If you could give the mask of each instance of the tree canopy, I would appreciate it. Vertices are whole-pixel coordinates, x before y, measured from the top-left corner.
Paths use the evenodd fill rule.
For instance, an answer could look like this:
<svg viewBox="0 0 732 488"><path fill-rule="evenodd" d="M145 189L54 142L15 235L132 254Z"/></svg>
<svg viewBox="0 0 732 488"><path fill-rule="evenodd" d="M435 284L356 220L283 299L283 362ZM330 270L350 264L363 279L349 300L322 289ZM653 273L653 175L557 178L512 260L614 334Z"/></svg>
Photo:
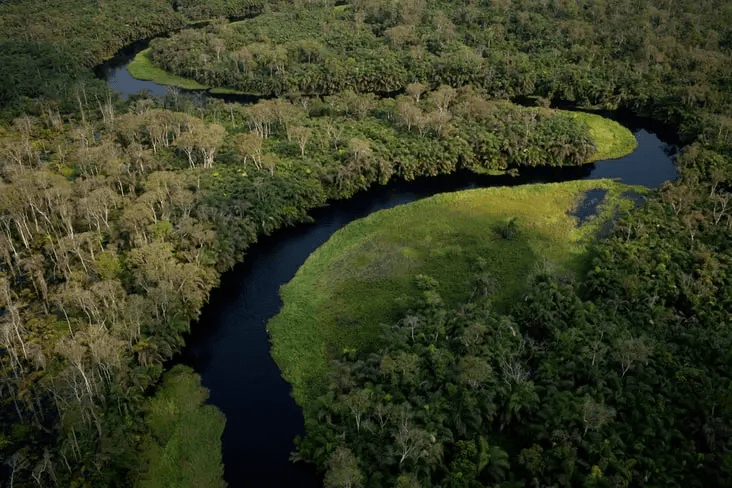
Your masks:
<svg viewBox="0 0 732 488"><path fill-rule="evenodd" d="M191 371L178 368L163 376L163 366L179 349L220 273L242 260L246 249L260 236L308 219L308 210L398 176L407 179L464 169L514 171L537 165L576 165L588 162L597 150L587 123L548 107L562 103L631 111L670 125L679 134L681 179L657 191L639 210L617 220L592 250L594 262L586 276L573 283L548 274L503 314L489 307L490 285L462 307L442 307L437 294L383 333L386 346L344 354L332 391L305 409L309 435L300 442L300 457L316 462L328 486L418 486L647 485L722 486L730 484L729 327L732 212L731 90L732 9L727 1L620 0L489 2L359 1L336 6L328 2L73 0L0 2L0 308L0 475L12 486L99 486L178 483L220 484L217 440L223 425ZM157 101L142 93L122 103L91 70L128 43L168 32L172 35L151 42L151 59L161 67L207 84L266 96L249 107L211 99L203 106L175 92ZM171 470L170 459L190 459L207 473ZM195 425L176 424L162 407L164 401ZM516 107L506 99L533 99L535 107ZM206 18L205 28L175 31ZM242 17L259 16L228 24L218 16Z"/></svg>

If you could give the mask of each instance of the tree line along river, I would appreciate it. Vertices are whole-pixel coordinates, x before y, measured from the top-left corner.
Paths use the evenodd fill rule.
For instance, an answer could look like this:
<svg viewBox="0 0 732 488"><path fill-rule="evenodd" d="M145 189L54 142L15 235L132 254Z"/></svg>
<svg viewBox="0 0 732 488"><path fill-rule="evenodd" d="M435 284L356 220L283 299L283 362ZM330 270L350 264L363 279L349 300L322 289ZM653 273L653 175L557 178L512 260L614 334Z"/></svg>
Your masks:
<svg viewBox="0 0 732 488"><path fill-rule="evenodd" d="M223 411L227 420L222 442L225 477L230 486L315 487L317 482L313 474L288 459L294 448L293 437L304 433L302 413L290 395L290 389L270 355L270 346L265 323L281 309L278 287L290 280L309 255L336 231L354 220L376 211L407 203L439 193L482 187L565 181L580 179L618 178L624 183L654 188L679 176L673 162L674 151L673 136L648 120L630 115L602 114L616 119L632 131L638 142L638 148L631 154L618 160L600 161L579 167L551 168L526 168L519 177L478 175L463 171L448 175L417 179L411 182L396 181L360 193L347 201L335 202L312 213L315 222L280 231L263 238L248 250L246 260L222 276L220 287L211 294L179 360L191 365L201 375L203 385L210 390L209 402ZM97 74L124 97L145 89L158 96L164 96L170 88L151 81L136 80L128 73L127 66L137 53L146 47L147 41L141 41L121 50L120 54L97 69ZM203 104L211 94L200 91L194 93ZM237 101L232 97L224 97L229 101Z"/></svg>

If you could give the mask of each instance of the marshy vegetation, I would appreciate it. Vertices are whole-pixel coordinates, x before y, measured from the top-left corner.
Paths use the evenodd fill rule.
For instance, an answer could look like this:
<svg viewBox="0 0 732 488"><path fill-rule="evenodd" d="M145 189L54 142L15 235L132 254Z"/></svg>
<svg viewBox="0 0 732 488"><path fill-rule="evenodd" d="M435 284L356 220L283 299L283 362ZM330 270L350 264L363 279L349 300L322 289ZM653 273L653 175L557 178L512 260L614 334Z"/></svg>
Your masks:
<svg viewBox="0 0 732 488"><path fill-rule="evenodd" d="M527 292L537 274L550 272L575 281L587 267L586 251L603 224L621 212L627 212L633 203L622 198L628 186L601 180L484 189L444 194L392 209L378 212L348 225L334 234L329 241L312 254L291 281L281 289L283 310L267 324L273 341L273 356L280 366L286 379L293 385L293 393L298 403L306 405L325 392L324 383L331 361L342 356L380 347L383 324L396 322L413 307L426 286L440 296L439 302L449 308L489 296L495 310L506 311ZM588 189L609 190L600 213L588 224L579 227L571 213Z"/></svg>

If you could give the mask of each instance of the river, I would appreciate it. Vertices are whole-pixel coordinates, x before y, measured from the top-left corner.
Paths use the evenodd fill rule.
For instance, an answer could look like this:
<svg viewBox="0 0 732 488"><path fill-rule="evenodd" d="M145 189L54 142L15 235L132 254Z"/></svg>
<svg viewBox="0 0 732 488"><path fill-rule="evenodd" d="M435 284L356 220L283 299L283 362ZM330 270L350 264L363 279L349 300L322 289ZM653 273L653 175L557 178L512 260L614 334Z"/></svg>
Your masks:
<svg viewBox="0 0 732 488"><path fill-rule="evenodd" d="M408 182L398 181L360 193L347 201L337 202L312 212L315 222L280 231L262 239L248 250L246 260L222 276L220 287L213 291L197 322L193 326L182 360L195 368L210 391L209 403L216 405L226 415L227 423L222 439L225 478L231 487L305 488L318 486L316 478L306 468L289 462L289 455L294 450L293 437L304 433L302 412L290 395L290 389L270 355L270 345L264 324L280 310L279 287L290 280L309 255L336 231L355 219L364 217L375 211L407 203L439 193L479 187L584 179L617 178L626 183L656 188L664 182L679 177L673 162L675 146L667 142L672 138L648 120L629 115L603 114L612 116L631 129L638 141L638 148L630 155L618 160L600 161L583 167L532 169L515 178L508 176L492 177L463 172ZM153 82L136 80L129 75L125 65L148 43L142 41L120 52L118 56L98 69L97 73L125 97L142 89L150 90L154 95L164 95L169 89ZM199 97L212 96L204 92L197 92Z"/></svg>

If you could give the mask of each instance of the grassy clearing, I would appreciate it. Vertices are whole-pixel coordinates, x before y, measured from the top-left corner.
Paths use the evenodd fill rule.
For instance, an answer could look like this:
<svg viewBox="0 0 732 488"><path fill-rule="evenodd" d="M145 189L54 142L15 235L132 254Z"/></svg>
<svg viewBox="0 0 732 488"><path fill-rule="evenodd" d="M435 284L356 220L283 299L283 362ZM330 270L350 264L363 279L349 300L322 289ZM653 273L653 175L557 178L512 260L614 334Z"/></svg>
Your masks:
<svg viewBox="0 0 732 488"><path fill-rule="evenodd" d="M592 157L589 162L600 160L615 159L623 157L633 152L637 146L637 141L633 135L628 129L617 122L599 115L582 112L568 112L573 116L584 121L590 127L590 135L595 143L598 150Z"/></svg>
<svg viewBox="0 0 732 488"><path fill-rule="evenodd" d="M445 194L377 213L352 223L337 232L308 258L291 282L281 288L284 309L267 324L273 343L272 354L293 388L295 399L303 406L320 388L318 382L326 370L329 359L348 349L368 348L378 335L379 325L394 320L405 307L398 298L416 296L415 275L424 274L438 280L441 297L450 306L469 299L474 275L481 268L496 279L498 286L492 299L498 309L507 309L524 291L532 274L547 267L559 273L581 273L585 265L584 258L587 245L600 225L610 216L616 203L631 206L620 195L629 187L607 180L600 180L474 190ZM581 200L585 190L602 187L609 190L597 217L580 227L569 213ZM513 218L519 229L513 240L504 239L499 231Z"/></svg>
<svg viewBox="0 0 732 488"><path fill-rule="evenodd" d="M145 49L136 55L134 59L128 66L129 73L136 79L153 81L159 84L194 90L199 89L207 89L208 87L197 82L197 81L172 74L154 65L149 57L149 49Z"/></svg>

